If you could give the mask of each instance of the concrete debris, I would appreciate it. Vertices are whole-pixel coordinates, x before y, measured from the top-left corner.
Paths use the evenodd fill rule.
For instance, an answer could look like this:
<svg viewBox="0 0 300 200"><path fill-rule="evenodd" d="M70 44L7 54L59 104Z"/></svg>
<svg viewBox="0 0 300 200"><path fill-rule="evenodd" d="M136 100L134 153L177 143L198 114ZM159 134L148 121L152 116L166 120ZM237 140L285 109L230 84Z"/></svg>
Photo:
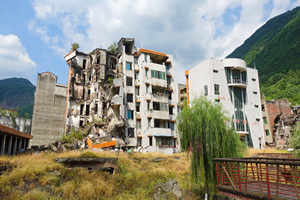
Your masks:
<svg viewBox="0 0 300 200"><path fill-rule="evenodd" d="M69 110L67 118L68 131L74 130L79 132L84 136L88 136L92 143L96 144L100 144L102 140L95 140L95 138L107 136L108 135L115 138L117 146L122 146L125 142L127 138L124 132L124 114L125 116L123 101L124 88L123 77L123 65L120 61L122 53L119 52L114 54L104 49L96 48L92 53L86 54L81 52L75 51L74 57L70 58L66 56L66 60L69 64L70 73ZM84 148L83 145L77 145L81 148Z"/></svg>
<svg viewBox="0 0 300 200"><path fill-rule="evenodd" d="M113 174L116 172L118 172L118 158L101 158L98 157L94 158L56 158L55 161L57 163L62 163L67 166L71 168L77 167L81 167L86 168L90 170L94 170L107 171Z"/></svg>
<svg viewBox="0 0 300 200"><path fill-rule="evenodd" d="M184 197L178 183L177 183L176 179L172 179L165 183L160 183L154 186L154 198L155 200L172 199L180 199L180 200L184 199Z"/></svg>

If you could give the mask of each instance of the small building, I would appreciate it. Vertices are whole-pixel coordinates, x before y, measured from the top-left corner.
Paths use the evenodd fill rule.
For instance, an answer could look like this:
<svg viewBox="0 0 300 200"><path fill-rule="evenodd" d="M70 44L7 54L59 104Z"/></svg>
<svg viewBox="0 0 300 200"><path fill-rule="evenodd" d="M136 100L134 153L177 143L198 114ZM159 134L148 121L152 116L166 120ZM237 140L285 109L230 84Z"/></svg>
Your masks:
<svg viewBox="0 0 300 200"><path fill-rule="evenodd" d="M31 141L31 145L44 145L52 143L61 138L64 133L65 125L66 102L67 90L67 86L63 85L57 84L57 76L56 76L50 72L45 72L43 73L39 73L38 75L35 94L32 122L32 127L31 134L33 138Z"/></svg>
<svg viewBox="0 0 300 200"><path fill-rule="evenodd" d="M187 93L187 100L189 107L195 96L204 95L216 103L221 103L225 110L228 111L229 116L232 120L232 125L241 138L248 146L256 148L262 148L265 144L265 140L263 132L263 127L261 106L259 82L257 69L248 68L244 60L231 58L221 60L217 60L212 58L204 61L191 69L186 71Z"/></svg>

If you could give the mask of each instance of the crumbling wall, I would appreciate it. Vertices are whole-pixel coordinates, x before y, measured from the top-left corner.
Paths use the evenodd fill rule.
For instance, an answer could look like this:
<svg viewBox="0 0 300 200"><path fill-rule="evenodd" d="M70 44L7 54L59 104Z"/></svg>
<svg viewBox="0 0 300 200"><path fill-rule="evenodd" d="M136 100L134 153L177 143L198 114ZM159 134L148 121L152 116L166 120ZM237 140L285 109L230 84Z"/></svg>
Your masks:
<svg viewBox="0 0 300 200"><path fill-rule="evenodd" d="M67 88L66 86L56 84L58 78L53 74L49 72L39 73L38 75L34 103L31 134L33 135L33 139L31 141L31 145L43 145L51 143L60 138L64 132L65 124L66 98Z"/></svg>
<svg viewBox="0 0 300 200"><path fill-rule="evenodd" d="M68 126L68 131L73 130L79 131L84 135L93 135L90 137L103 137L108 135L120 139L125 140L124 130L123 85L122 65L119 61L119 54L112 54L106 50L98 48L88 55L80 52L76 52L76 56L71 60L69 65L71 70L70 89L69 88L70 93L68 105L68 118L67 122Z"/></svg>

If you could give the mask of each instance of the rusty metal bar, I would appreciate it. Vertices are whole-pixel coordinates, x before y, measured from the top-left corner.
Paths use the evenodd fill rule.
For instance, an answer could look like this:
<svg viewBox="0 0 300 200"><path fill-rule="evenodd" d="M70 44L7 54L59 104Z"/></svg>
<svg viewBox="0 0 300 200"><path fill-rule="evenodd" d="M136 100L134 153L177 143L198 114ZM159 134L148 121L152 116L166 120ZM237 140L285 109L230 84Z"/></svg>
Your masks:
<svg viewBox="0 0 300 200"><path fill-rule="evenodd" d="M227 171L223 165L223 168L226 174L234 189L236 190L236 188L231 179Z"/></svg>
<svg viewBox="0 0 300 200"><path fill-rule="evenodd" d="M298 189L296 183L294 172L294 167L292 166L290 166L292 171L293 183L297 194L297 198L300 199Z"/></svg>
<svg viewBox="0 0 300 200"><path fill-rule="evenodd" d="M258 164L256 162L256 167L257 171L256 169L257 173L257 177L259 182L260 187L261 195L263 195L262 186L260 177L258 168Z"/></svg>
<svg viewBox="0 0 300 200"><path fill-rule="evenodd" d="M269 174L269 167L267 163L266 166L266 177L267 185L268 195L268 199L270 199L271 198L270 189Z"/></svg>
<svg viewBox="0 0 300 200"><path fill-rule="evenodd" d="M241 182L240 169L240 164L238 161L237 165L238 163L238 174L239 188L240 193L241 191Z"/></svg>
<svg viewBox="0 0 300 200"><path fill-rule="evenodd" d="M278 199L279 185L279 165L277 165L277 177L276 190L276 199Z"/></svg>
<svg viewBox="0 0 300 200"><path fill-rule="evenodd" d="M247 177L248 173L248 163L246 163L246 168L245 181L245 194L247 191L247 183L248 175ZM252 163L251 162L251 164L252 164Z"/></svg>

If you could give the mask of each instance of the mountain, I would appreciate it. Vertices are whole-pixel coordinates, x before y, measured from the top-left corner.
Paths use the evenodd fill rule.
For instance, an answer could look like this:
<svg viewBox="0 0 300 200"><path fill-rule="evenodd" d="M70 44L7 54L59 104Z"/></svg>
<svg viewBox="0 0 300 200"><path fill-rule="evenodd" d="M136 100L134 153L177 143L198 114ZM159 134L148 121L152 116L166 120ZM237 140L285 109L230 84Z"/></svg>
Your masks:
<svg viewBox="0 0 300 200"><path fill-rule="evenodd" d="M0 107L3 109L10 109L19 110L19 115L22 117L28 117L26 113L28 113L30 118L31 118L33 112L33 108L34 98L35 87L29 80L22 78L8 78L10 79L6 79L0 80Z"/></svg>
<svg viewBox="0 0 300 200"><path fill-rule="evenodd" d="M227 58L240 58L245 60L248 67L256 67L258 70L261 86L261 90L265 95L267 99L274 99L287 98L294 104L300 104L300 6L292 10L275 17L269 20L252 35L239 47L232 52Z"/></svg>

